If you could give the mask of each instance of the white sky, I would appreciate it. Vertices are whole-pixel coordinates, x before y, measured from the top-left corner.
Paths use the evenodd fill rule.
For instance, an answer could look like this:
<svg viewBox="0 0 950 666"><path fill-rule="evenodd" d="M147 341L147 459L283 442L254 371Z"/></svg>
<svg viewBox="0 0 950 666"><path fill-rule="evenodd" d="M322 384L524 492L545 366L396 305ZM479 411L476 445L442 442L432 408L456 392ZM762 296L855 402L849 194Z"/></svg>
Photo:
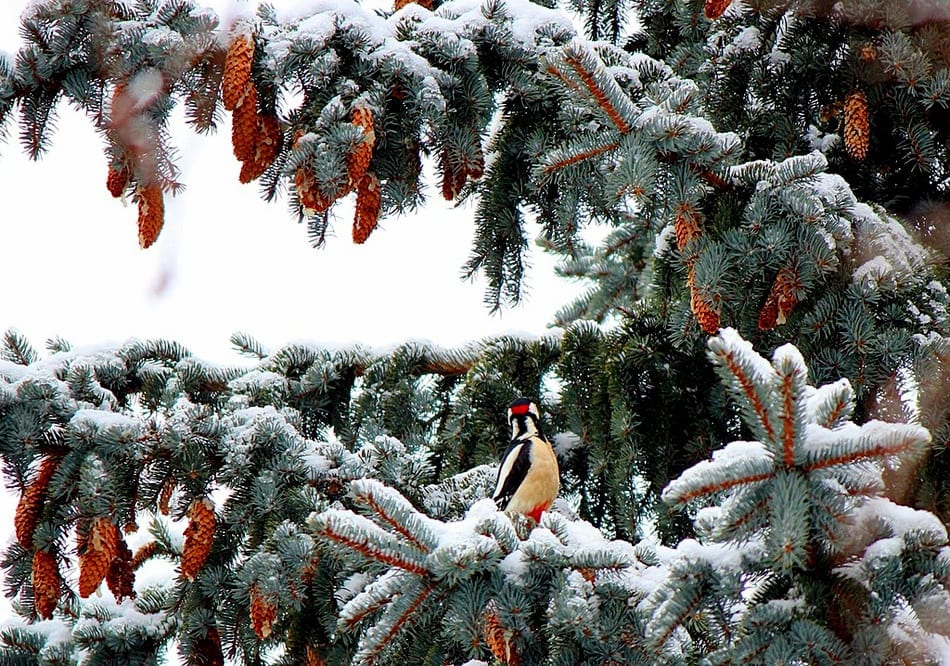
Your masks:
<svg viewBox="0 0 950 666"><path fill-rule="evenodd" d="M582 286L553 278L553 259L532 250L526 303L492 316L483 304L484 282L461 282L460 269L467 259L473 232L471 204L457 210L441 199L437 182L430 180L430 204L420 215L385 219L363 247L350 241L353 195L338 208L326 247L317 251L309 245L304 224L297 224L284 199L267 205L259 197L257 184L241 185L237 178L240 166L231 154L229 115L215 136L201 137L181 122L172 130L186 191L166 199L166 225L156 244L146 252L138 249L135 204L125 205L111 197L105 187L107 164L101 140L85 117L63 104L50 151L37 162L30 162L19 146L15 124L6 122L7 142L0 144L0 285L0 332L14 325L40 349L47 338L58 335L77 345L121 342L131 336L174 338L203 358L221 362L238 362L227 338L236 330L248 332L272 349L291 341L307 340L334 345L357 342L376 347L423 338L448 347L507 331L543 335L556 309L578 294ZM20 42L16 27L24 2L0 4L0 52L14 53ZM200 3L227 12L228 0L213 0Z"/></svg>

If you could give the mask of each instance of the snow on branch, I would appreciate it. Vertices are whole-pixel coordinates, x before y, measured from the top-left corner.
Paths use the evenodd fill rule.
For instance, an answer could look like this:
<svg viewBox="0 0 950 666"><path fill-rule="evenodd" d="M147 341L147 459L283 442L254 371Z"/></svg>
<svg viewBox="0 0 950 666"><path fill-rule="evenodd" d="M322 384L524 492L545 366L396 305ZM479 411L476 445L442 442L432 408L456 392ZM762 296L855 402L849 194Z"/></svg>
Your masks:
<svg viewBox="0 0 950 666"><path fill-rule="evenodd" d="M847 623L867 622L864 632L885 632L898 621L904 602L892 586L903 585L900 570L909 552L928 551L912 566L915 587L909 594L921 608L946 607L950 600L943 582L935 596L929 581L946 567L940 560L947 551L947 530L933 514L898 506L881 496L883 468L915 454L930 442L930 432L915 424L872 421L860 425L848 420L853 408L853 391L845 379L816 389L806 384L808 370L799 351L788 344L775 350L771 365L734 331L725 330L709 341L710 357L717 364L732 397L739 403L744 421L755 432L775 436L759 442L732 442L712 454L712 459L693 465L665 488L662 499L673 505L720 495L719 502L698 511L695 527L709 545L734 545L742 555L736 567L724 567L706 557L689 557L686 541L676 549L684 556L672 563L666 580L644 603L650 614L646 634L654 646L676 643L677 630L699 614L711 620L724 611L721 600L735 594L735 605L730 612L746 628L737 646L726 640L722 648L760 654L765 648L761 640L778 632L789 641L788 655L847 654L850 649L836 633L791 609L807 607L800 594L835 563L846 563L839 571L858 580L881 599L874 618L848 618ZM777 598L752 594L750 588L759 575L786 581ZM768 430L765 423L779 424Z"/></svg>

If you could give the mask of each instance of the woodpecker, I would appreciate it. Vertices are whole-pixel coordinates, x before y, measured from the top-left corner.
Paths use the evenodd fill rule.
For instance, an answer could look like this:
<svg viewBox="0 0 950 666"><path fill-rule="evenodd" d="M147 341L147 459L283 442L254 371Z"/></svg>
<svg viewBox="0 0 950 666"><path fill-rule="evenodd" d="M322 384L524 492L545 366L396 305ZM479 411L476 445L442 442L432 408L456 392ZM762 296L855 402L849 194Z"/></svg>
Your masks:
<svg viewBox="0 0 950 666"><path fill-rule="evenodd" d="M540 523L541 514L551 506L559 491L559 470L557 460L552 447L542 433L538 406L528 398L520 398L511 403L507 410L508 422L511 429L511 441L501 461L493 497L496 504L503 511L525 514Z"/></svg>

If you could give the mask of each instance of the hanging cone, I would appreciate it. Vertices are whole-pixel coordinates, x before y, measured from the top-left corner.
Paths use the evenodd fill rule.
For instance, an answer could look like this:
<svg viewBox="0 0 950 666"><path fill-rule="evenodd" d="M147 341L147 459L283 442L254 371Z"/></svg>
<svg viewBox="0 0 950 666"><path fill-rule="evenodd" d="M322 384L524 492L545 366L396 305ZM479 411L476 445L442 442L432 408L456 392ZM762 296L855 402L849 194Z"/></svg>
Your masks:
<svg viewBox="0 0 950 666"><path fill-rule="evenodd" d="M456 168L451 162L448 150L443 149L440 162L440 170L442 174L442 180L441 187L443 196L445 200L450 201L454 200L461 191L466 182L466 174L464 170Z"/></svg>
<svg viewBox="0 0 950 666"><path fill-rule="evenodd" d="M432 0L395 0L394 5L394 11L397 11L409 4L415 3L429 10L433 9L432 8Z"/></svg>
<svg viewBox="0 0 950 666"><path fill-rule="evenodd" d="M759 317L758 326L759 330L770 330L778 325L784 324L790 314L798 303L798 293L801 288L796 267L791 265L782 268L778 273Z"/></svg>
<svg viewBox="0 0 950 666"><path fill-rule="evenodd" d="M113 561L119 553L119 542L122 541L118 529L108 517L98 517L92 524L88 533L77 547L79 551L79 593L81 597L85 598L96 592L101 582L106 578Z"/></svg>
<svg viewBox="0 0 950 666"><path fill-rule="evenodd" d="M844 141L846 150L849 156L856 160L863 160L866 156L869 144L870 132L867 100L863 91L855 90L847 96L844 106Z"/></svg>
<svg viewBox="0 0 950 666"><path fill-rule="evenodd" d="M238 160L243 162L254 159L259 135L260 123L257 108L257 91L252 85L243 100L233 111L232 122L232 141L233 153Z"/></svg>
<svg viewBox="0 0 950 666"><path fill-rule="evenodd" d="M867 64L873 63L877 59L878 55L876 46L871 42L865 42L858 47L857 52L862 61Z"/></svg>
<svg viewBox="0 0 950 666"><path fill-rule="evenodd" d="M258 127L253 157L243 162L239 178L241 183L247 183L260 177L273 162L279 153L283 137L279 121L275 115L269 114L257 115Z"/></svg>
<svg viewBox="0 0 950 666"><path fill-rule="evenodd" d="M117 552L110 565L106 577L106 582L109 589L120 603L125 598L133 599L137 596L134 591L134 582L135 578L133 564L133 556L125 541L120 538L117 544Z"/></svg>
<svg viewBox="0 0 950 666"><path fill-rule="evenodd" d="M170 512L170 504L177 484L172 477L168 477L163 484L158 496L157 507L161 514L167 516Z"/></svg>
<svg viewBox="0 0 950 666"><path fill-rule="evenodd" d="M162 229L164 221L164 206L162 190L160 184L153 183L140 188L137 192L138 206L138 235L140 247L145 250L154 243Z"/></svg>
<svg viewBox="0 0 950 666"><path fill-rule="evenodd" d="M376 227L378 222L381 206L381 189L379 180L374 173L368 171L360 182L358 190L352 235L354 243L361 244L365 242Z"/></svg>
<svg viewBox="0 0 950 666"><path fill-rule="evenodd" d="M107 178L107 189L114 198L120 198L131 182L131 172L128 168L124 166L117 168L114 166L110 166Z"/></svg>
<svg viewBox="0 0 950 666"><path fill-rule="evenodd" d="M718 332L720 325L719 315L706 300L701 297L696 286L692 269L690 269L687 280L690 290L690 307L701 329L708 335L714 335Z"/></svg>
<svg viewBox="0 0 950 666"><path fill-rule="evenodd" d="M51 619L60 598L62 587L62 580L58 568L57 560L55 555L45 550L38 550L34 552L32 564L32 583L34 591L34 600L36 611L42 619Z"/></svg>
<svg viewBox="0 0 950 666"><path fill-rule="evenodd" d="M317 649L312 646L308 645L306 652L306 659L305 666L326 666L326 662L321 657Z"/></svg>
<svg viewBox="0 0 950 666"><path fill-rule="evenodd" d="M485 164L483 150L479 146L476 151L474 160L468 160L464 168L465 173L467 178L478 179L484 175Z"/></svg>
<svg viewBox="0 0 950 666"><path fill-rule="evenodd" d="M215 626L211 626L207 628L205 636L193 641L192 646L194 659L191 663L201 664L203 666L224 666L224 661L219 632Z"/></svg>
<svg viewBox="0 0 950 666"><path fill-rule="evenodd" d="M231 111L241 104L251 85L251 69L254 52L254 40L252 36L247 34L239 34L230 42L225 60L222 82L222 96L225 109Z"/></svg>
<svg viewBox="0 0 950 666"><path fill-rule="evenodd" d="M731 0L705 0L704 7L704 11L707 18L711 20L715 20L722 16L722 15L731 3Z"/></svg>
<svg viewBox="0 0 950 666"><path fill-rule="evenodd" d="M185 539L181 561L181 573L187 580L192 581L205 562L211 551L216 525L216 519L213 505L208 498L194 501L189 512L189 523L184 532Z"/></svg>
<svg viewBox="0 0 950 666"><path fill-rule="evenodd" d="M351 114L351 121L354 126L361 128L362 132L362 141L355 146L348 156L348 188L353 189L360 184L369 167L372 158L375 141L374 119L370 108L363 104L358 104L353 107Z"/></svg>
<svg viewBox="0 0 950 666"><path fill-rule="evenodd" d="M778 301L774 294L774 285L772 291L769 295L759 314L757 325L758 329L764 331L773 329L778 323Z"/></svg>
<svg viewBox="0 0 950 666"><path fill-rule="evenodd" d="M483 616L484 621L483 634L485 641L495 658L505 666L520 666L520 657L512 645L513 632L505 628L501 623L496 607L492 604L486 610Z"/></svg>
<svg viewBox="0 0 950 666"><path fill-rule="evenodd" d="M689 204L684 203L677 206L675 210L674 231L678 250L682 251L689 242L701 236L700 216L698 212Z"/></svg>
<svg viewBox="0 0 950 666"><path fill-rule="evenodd" d="M28 550L33 548L33 535L46 498L50 481L58 466L58 459L48 456L41 461L36 478L25 489L19 500L14 518L14 524L17 541L23 548Z"/></svg>
<svg viewBox="0 0 950 666"><path fill-rule="evenodd" d="M307 167L301 167L296 171L294 180L297 193L302 205L303 205L307 214L315 214L325 212L333 202L325 197L317 185L312 170Z"/></svg>
<svg viewBox="0 0 950 666"><path fill-rule="evenodd" d="M158 544L154 540L140 547L133 555L130 566L133 571L137 569L146 561L156 554L158 549Z"/></svg>
<svg viewBox="0 0 950 666"><path fill-rule="evenodd" d="M264 640L271 634L273 622L275 621L277 608L275 604L262 593L258 584L254 583L250 590L250 615L252 627L254 632L260 640Z"/></svg>

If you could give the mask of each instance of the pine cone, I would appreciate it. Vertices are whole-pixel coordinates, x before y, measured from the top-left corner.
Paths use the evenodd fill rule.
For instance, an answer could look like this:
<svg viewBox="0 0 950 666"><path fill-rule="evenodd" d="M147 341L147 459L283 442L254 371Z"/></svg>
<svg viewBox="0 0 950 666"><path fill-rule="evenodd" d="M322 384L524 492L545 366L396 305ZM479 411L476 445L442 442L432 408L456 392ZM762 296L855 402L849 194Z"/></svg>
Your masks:
<svg viewBox="0 0 950 666"><path fill-rule="evenodd" d="M862 61L867 64L873 63L877 58L878 54L877 49L873 43L869 42L865 42L858 47L858 54Z"/></svg>
<svg viewBox="0 0 950 666"><path fill-rule="evenodd" d="M254 52L254 40L252 35L242 34L235 36L230 43L225 60L222 82L222 96L225 110L232 111L240 105L252 84L251 79L251 69Z"/></svg>
<svg viewBox="0 0 950 666"><path fill-rule="evenodd" d="M32 580L35 608L39 616L44 619L51 619L61 595L62 581L58 567L56 555L44 550L38 550L34 552L32 564Z"/></svg>
<svg viewBox="0 0 950 666"><path fill-rule="evenodd" d="M771 291L759 314L757 325L759 330L765 331L773 329L778 323L778 300Z"/></svg>
<svg viewBox="0 0 950 666"><path fill-rule="evenodd" d="M257 138L253 158L243 162L239 178L241 183L247 183L260 177L276 158L281 148L283 136L278 118L272 114L262 114L257 116L258 123Z"/></svg>
<svg viewBox="0 0 950 666"><path fill-rule="evenodd" d="M368 171L359 183L352 235L354 243L361 244L365 242L376 227L378 222L381 206L381 188L379 180L374 173Z"/></svg>
<svg viewBox="0 0 950 666"><path fill-rule="evenodd" d="M224 661L219 632L215 626L211 626L207 628L205 636L194 640L192 644L192 652L194 659L193 663L205 666L224 666Z"/></svg>
<svg viewBox="0 0 950 666"><path fill-rule="evenodd" d="M164 205L162 189L159 184L153 183L140 188L137 192L138 206L138 234L140 247L145 250L154 243L162 229L164 221Z"/></svg>
<svg viewBox="0 0 950 666"><path fill-rule="evenodd" d="M308 645L306 652L306 659L305 666L326 666L326 662L320 655L317 649L312 646Z"/></svg>
<svg viewBox="0 0 950 666"><path fill-rule="evenodd" d="M479 146L476 151L474 161L467 161L464 170L467 177L474 179L480 179L484 174L484 168L485 166L484 155L482 150Z"/></svg>
<svg viewBox="0 0 950 666"><path fill-rule="evenodd" d="M863 160L866 156L869 144L870 132L867 100L863 91L855 90L847 96L844 106L844 142L847 153L855 160Z"/></svg>
<svg viewBox="0 0 950 666"><path fill-rule="evenodd" d="M711 20L715 20L722 16L722 15L731 3L731 0L705 0L704 11L707 18Z"/></svg>
<svg viewBox="0 0 950 666"><path fill-rule="evenodd" d="M118 168L114 166L110 166L107 178L107 188L111 195L115 198L121 197L125 190L130 185L132 173L125 165Z"/></svg>
<svg viewBox="0 0 950 666"><path fill-rule="evenodd" d="M431 10L433 5L432 4L432 0L395 0L394 5L394 11L398 11L407 5L414 2L418 4L426 9Z"/></svg>
<svg viewBox="0 0 950 666"><path fill-rule="evenodd" d="M699 213L690 205L684 203L677 206L675 211L674 230L678 250L682 251L689 242L697 238L701 235L700 219Z"/></svg>
<svg viewBox="0 0 950 666"><path fill-rule="evenodd" d="M255 88L251 86L241 104L234 108L232 122L232 141L233 153L239 161L244 162L254 158L259 137L260 122L258 118L257 105L257 93Z"/></svg>
<svg viewBox="0 0 950 666"><path fill-rule="evenodd" d="M18 503L14 519L14 523L17 540L22 547L29 550L33 548L33 535L45 501L50 481L58 466L58 459L47 455L41 462L37 475L31 484L25 488Z"/></svg>
<svg viewBox="0 0 950 666"><path fill-rule="evenodd" d="M184 532L185 539L181 561L181 574L189 581L193 580L211 552L216 525L216 519L213 505L207 497L193 502L189 512L189 523Z"/></svg>
<svg viewBox="0 0 950 666"><path fill-rule="evenodd" d="M362 129L362 141L354 147L348 157L348 185L350 189L357 187L361 182L369 167L372 158L375 141L374 119L371 111L367 106L360 104L353 107L351 115L351 121L353 125Z"/></svg>
<svg viewBox="0 0 950 666"><path fill-rule="evenodd" d="M94 520L88 533L77 546L79 552L79 593L81 597L88 597L96 591L103 580L108 574L113 561L119 553L119 542L124 543L115 524L108 517L100 517Z"/></svg>
<svg viewBox="0 0 950 666"><path fill-rule="evenodd" d="M276 618L277 606L262 593L258 584L254 583L250 589L250 615L252 626L254 632L261 641L271 635L273 622Z"/></svg>
<svg viewBox="0 0 950 666"><path fill-rule="evenodd" d="M132 554L125 541L120 538L117 544L117 552L109 567L106 577L107 586L119 602L126 598L134 599L136 595L134 591L134 583L135 579Z"/></svg>
<svg viewBox="0 0 950 666"><path fill-rule="evenodd" d="M175 479L168 477L163 484L158 497L157 507L162 515L168 516L170 512L170 505L176 485Z"/></svg>
<svg viewBox="0 0 950 666"><path fill-rule="evenodd" d="M298 196L304 208L308 210L309 214L313 214L325 212L332 205L332 200L327 199L323 194L317 185L312 170L307 167L301 167L295 173L295 185Z"/></svg>
<svg viewBox="0 0 950 666"><path fill-rule="evenodd" d="M156 554L158 547L157 542L151 541L138 549L132 557L131 566L133 571L137 569L146 561Z"/></svg>
<svg viewBox="0 0 950 666"><path fill-rule="evenodd" d="M444 149L441 156L440 169L442 173L442 182L441 187L443 196L445 200L450 201L454 200L461 191L466 182L466 174L464 170L456 167L452 164L448 151Z"/></svg>
<svg viewBox="0 0 950 666"><path fill-rule="evenodd" d="M511 638L513 633L502 625L495 606L490 604L484 615L483 635L487 644L495 658L506 666L520 666L520 656L512 644Z"/></svg>
<svg viewBox="0 0 950 666"><path fill-rule="evenodd" d="M691 279L690 289L691 293L690 305L691 309L694 314L701 329L708 335L714 335L718 332L720 325L720 321L718 313L700 296L698 288L693 284Z"/></svg>

